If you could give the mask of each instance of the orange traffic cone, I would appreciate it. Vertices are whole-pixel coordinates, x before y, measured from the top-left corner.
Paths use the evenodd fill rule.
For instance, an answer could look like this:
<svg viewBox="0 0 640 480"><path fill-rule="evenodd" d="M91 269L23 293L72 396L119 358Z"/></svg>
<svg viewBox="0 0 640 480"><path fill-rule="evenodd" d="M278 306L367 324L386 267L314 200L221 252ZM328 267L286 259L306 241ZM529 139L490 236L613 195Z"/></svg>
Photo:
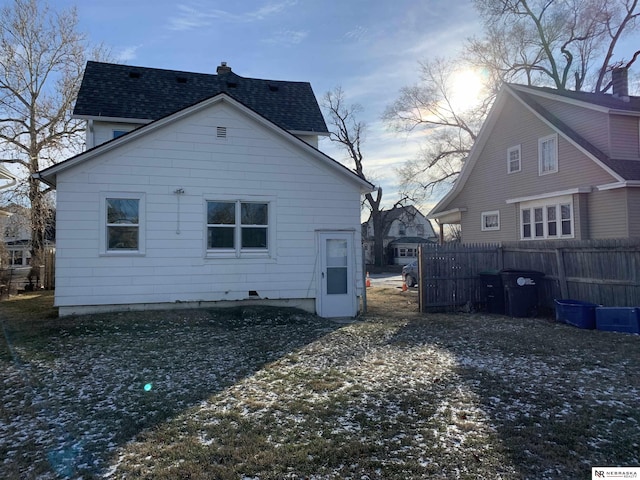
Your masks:
<svg viewBox="0 0 640 480"><path fill-rule="evenodd" d="M366 272L366 287L371 287L371 283L370 279L369 272Z"/></svg>
<svg viewBox="0 0 640 480"><path fill-rule="evenodd" d="M402 290L403 292L408 290L408 289L407 285L405 281L403 281L402 286Z"/></svg>

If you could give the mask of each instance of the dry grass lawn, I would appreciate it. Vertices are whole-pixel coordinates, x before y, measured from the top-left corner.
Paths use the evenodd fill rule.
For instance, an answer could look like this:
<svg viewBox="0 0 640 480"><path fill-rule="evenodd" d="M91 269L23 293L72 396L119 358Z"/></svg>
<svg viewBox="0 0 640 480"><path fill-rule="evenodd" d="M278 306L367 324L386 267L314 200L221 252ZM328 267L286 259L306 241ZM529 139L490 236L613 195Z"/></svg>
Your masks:
<svg viewBox="0 0 640 480"><path fill-rule="evenodd" d="M415 291L376 287L369 289L369 312L355 323L338 324L293 310L258 308L108 314L56 319L50 294L23 296L0 303L4 339L0 340L0 478L53 479L58 478L239 479L368 479L461 478L544 479L590 478L592 465L638 465L640 461L640 336L581 330L540 319L518 319L480 314L418 314Z"/></svg>

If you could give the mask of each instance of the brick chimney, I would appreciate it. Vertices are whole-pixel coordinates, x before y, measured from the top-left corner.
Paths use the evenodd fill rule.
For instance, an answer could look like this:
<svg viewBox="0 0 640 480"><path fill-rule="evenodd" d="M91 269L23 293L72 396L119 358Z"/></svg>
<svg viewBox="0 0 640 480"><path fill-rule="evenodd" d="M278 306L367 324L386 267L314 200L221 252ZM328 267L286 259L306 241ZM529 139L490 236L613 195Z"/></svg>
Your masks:
<svg viewBox="0 0 640 480"><path fill-rule="evenodd" d="M227 67L227 62L222 61L220 66L217 67L217 74L224 74L229 73L232 71L231 67Z"/></svg>
<svg viewBox="0 0 640 480"><path fill-rule="evenodd" d="M630 101L628 90L628 72L626 68L613 68L612 71L613 97L618 98L626 102Z"/></svg>

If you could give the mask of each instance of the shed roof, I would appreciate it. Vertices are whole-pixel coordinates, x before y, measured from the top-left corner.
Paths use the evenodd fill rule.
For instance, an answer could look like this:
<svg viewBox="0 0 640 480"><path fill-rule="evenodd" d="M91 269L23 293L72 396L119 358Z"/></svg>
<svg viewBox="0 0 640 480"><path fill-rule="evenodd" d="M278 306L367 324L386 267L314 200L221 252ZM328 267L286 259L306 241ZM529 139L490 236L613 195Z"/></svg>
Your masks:
<svg viewBox="0 0 640 480"><path fill-rule="evenodd" d="M218 74L207 74L88 61L86 67L74 110L74 116L78 118L91 118L130 119L142 121L152 121L188 107L220 93L225 93L239 101L277 125L291 132L314 132L321 135L329 133L311 86L308 82L277 81L242 77L234 73L227 67Z"/></svg>

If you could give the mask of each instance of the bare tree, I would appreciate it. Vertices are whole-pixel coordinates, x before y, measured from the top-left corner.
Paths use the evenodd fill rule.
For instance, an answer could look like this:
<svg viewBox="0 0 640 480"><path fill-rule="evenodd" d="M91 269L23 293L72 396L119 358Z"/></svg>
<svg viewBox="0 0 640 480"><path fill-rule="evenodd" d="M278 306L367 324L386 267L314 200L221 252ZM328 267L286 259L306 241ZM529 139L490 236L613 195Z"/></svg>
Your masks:
<svg viewBox="0 0 640 480"><path fill-rule="evenodd" d="M14 0L2 8L0 15L0 150L3 162L18 165L24 174L21 184L31 210L32 250L32 264L37 266L40 261L49 210L45 197L49 191L30 175L81 149L79 134L83 129L82 123L71 119L72 105L79 87L86 58L87 46L85 37L77 31L78 20L75 9L59 12L53 12L43 0Z"/></svg>
<svg viewBox="0 0 640 480"><path fill-rule="evenodd" d="M364 158L361 148L366 128L365 124L357 119L357 115L363 110L359 104L346 105L343 91L340 86L331 91L326 92L322 100L321 104L329 116L330 140L339 143L346 151L349 158L353 163L353 170L360 178L369 181L364 170ZM402 207L407 198L403 196L389 209L382 209L383 188L378 186L375 192L365 194L365 205L370 211L370 218L373 224L374 238L374 263L379 266L383 265L384 259L384 237L388 232L390 225L387 219L391 211Z"/></svg>
<svg viewBox="0 0 640 480"><path fill-rule="evenodd" d="M501 84L507 82L549 86L562 90L572 89L605 92L611 88L611 71L615 68L631 66L640 54L640 49L627 58L616 55L616 48L639 28L640 0L475 0L475 6L484 21L485 31L483 38L469 40L460 58L453 60L434 59L419 63L419 81L416 85L403 88L398 98L386 110L382 118L396 131L420 133L424 137L422 154L405 165L399 172L405 185L413 184L429 193L455 181L460 171ZM455 94L452 84L455 71L473 68L484 73L486 85L484 100L471 109L463 109L452 100Z"/></svg>
<svg viewBox="0 0 640 480"><path fill-rule="evenodd" d="M390 127L399 132L409 133L419 131L425 136L421 153L418 157L406 163L399 171L402 183L409 190L409 184L414 183L423 190L429 193L443 184L448 184L456 178L471 147L476 138L482 123L496 95L489 90L475 104L463 106L457 104L452 80L467 64L438 58L431 61L420 63L420 83L401 89L399 98L384 111L383 118Z"/></svg>
<svg viewBox="0 0 640 480"><path fill-rule="evenodd" d="M611 0L606 2L599 0L475 0L475 5L485 23L485 37L469 41L465 56L469 61L499 74L502 80L537 85L549 85L560 90L582 90L587 89L597 92L607 91L611 86L610 73L613 68L632 66L640 51L636 51L629 59L615 58L615 50L621 40L638 30L639 0Z"/></svg>

